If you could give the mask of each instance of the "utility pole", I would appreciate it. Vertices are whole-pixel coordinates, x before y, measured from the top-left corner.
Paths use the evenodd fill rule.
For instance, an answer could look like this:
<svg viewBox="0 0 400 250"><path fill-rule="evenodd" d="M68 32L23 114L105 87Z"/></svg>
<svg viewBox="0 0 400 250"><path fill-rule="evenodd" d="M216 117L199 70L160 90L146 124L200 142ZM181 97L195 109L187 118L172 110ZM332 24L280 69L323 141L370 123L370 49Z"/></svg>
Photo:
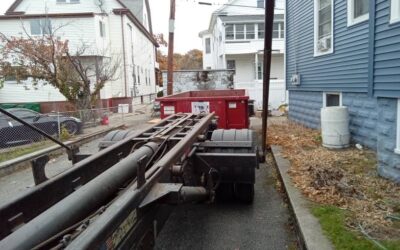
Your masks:
<svg viewBox="0 0 400 250"><path fill-rule="evenodd" d="M175 12L175 0L170 0L170 11L169 28L169 32L168 53L168 62L167 83L167 95L171 95L173 92L173 63L174 43L174 32Z"/></svg>
<svg viewBox="0 0 400 250"><path fill-rule="evenodd" d="M262 142L263 158L266 154L267 132L267 124L268 108L269 98L270 76L272 44L273 21L274 17L274 4L275 0L265 0L265 21L264 52L263 78L263 101L262 124Z"/></svg>

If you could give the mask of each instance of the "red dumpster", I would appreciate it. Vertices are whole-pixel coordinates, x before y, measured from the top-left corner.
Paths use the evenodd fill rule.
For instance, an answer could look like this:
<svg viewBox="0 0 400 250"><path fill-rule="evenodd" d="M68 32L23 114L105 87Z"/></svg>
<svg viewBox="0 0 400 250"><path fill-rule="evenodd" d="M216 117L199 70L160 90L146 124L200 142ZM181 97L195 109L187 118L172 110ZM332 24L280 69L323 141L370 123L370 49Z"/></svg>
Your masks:
<svg viewBox="0 0 400 250"><path fill-rule="evenodd" d="M156 101L160 102L160 108L161 118L164 118L172 114L179 113L206 113L215 112L216 116L218 116L218 128L227 129L234 129L249 128L248 101L249 97L245 95L245 90L205 90L203 91L190 91L164 97L157 98Z"/></svg>

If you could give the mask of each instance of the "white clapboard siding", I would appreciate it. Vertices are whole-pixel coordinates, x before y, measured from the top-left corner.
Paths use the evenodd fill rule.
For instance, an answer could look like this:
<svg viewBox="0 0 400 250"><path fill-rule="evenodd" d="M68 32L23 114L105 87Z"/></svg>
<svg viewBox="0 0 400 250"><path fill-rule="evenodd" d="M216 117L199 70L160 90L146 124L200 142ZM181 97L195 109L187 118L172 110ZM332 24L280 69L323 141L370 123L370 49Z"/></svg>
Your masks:
<svg viewBox="0 0 400 250"><path fill-rule="evenodd" d="M129 98L132 94L141 95L146 95L156 93L155 81L155 46L125 14L122 19L121 16L113 13L113 10L124 7L116 0L102 0L103 4L101 7L96 4L100 1L90 0L81 0L79 4L61 3L56 3L56 0L23 0L14 11L21 11L27 14L42 14L94 13L93 15L85 16L70 16L66 15L58 16L49 16L53 29L64 26L58 30L56 35L63 40L68 40L70 51L74 51L79 48L84 44L88 47L85 55L91 56L95 55L107 57L112 60L120 62L120 67L113 81L108 82L102 90L100 94L102 99L106 99L114 97L125 97L125 93ZM6 19L0 20L0 30L7 36L25 36L25 31L30 33L30 19ZM105 24L105 36L100 37L100 21ZM147 9L143 7L141 19L143 20L148 19ZM133 70L135 68L135 76L139 74L140 84L137 81L134 87ZM124 58L123 51L123 44L125 44L125 56L126 68L123 67ZM132 33L129 32L128 23L132 28ZM123 32L125 37L125 41L122 41ZM50 94L50 98L52 98L57 95ZM30 97L24 101L31 102ZM2 90L11 91L8 87ZM43 99L42 93L38 98ZM130 47L133 42L133 51ZM144 26L149 30L148 24ZM132 34L132 40L128 35ZM132 54L135 61L132 62ZM139 65L139 71L137 71L137 65ZM136 92L132 90L136 87ZM31 99L35 100L36 96Z"/></svg>
<svg viewBox="0 0 400 250"><path fill-rule="evenodd" d="M10 81L4 83L4 87L0 91L0 103L15 103L38 102L43 102L66 101L65 97L55 88L50 85L46 84L40 83L39 82L37 86L33 86L29 81L25 81L28 83L22 83L18 84Z"/></svg>

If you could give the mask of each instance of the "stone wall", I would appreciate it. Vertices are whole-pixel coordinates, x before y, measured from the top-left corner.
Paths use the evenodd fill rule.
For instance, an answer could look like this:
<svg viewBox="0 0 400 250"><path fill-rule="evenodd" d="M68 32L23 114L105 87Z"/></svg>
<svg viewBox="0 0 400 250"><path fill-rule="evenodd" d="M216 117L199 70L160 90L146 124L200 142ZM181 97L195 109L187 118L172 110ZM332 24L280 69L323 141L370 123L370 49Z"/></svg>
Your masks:
<svg viewBox="0 0 400 250"><path fill-rule="evenodd" d="M380 98L368 97L367 94L359 93L342 93L342 104L348 107L350 119L349 129L350 127L351 138L354 143L359 143L369 148L377 151L378 163L378 171L380 175L400 183L400 154L393 152L396 147L397 118L397 99L391 98ZM320 129L320 110L323 105L323 92L318 92L289 91L289 119L311 128Z"/></svg>
<svg viewBox="0 0 400 250"><path fill-rule="evenodd" d="M179 93L187 91L199 90L218 89L233 89L234 85L233 81L235 72L232 70L182 70L180 71L174 71L173 86L173 93ZM167 72L163 70L162 74L163 78L163 82L164 92L166 92L167 86Z"/></svg>
<svg viewBox="0 0 400 250"><path fill-rule="evenodd" d="M347 106L349 111L350 121L349 127L351 134L351 138L353 142L359 143L373 149L377 149L377 121L378 117L377 110L377 99L375 98L368 97L367 94L361 93L342 93L342 102L343 106Z"/></svg>
<svg viewBox="0 0 400 250"><path fill-rule="evenodd" d="M320 109L322 108L323 104L322 96L322 92L317 92L295 91L289 91L289 119L299 123L307 127L316 129L320 129Z"/></svg>
<svg viewBox="0 0 400 250"><path fill-rule="evenodd" d="M377 138L378 166L378 171L380 175L393 180L400 183L400 155L395 153L394 150L396 147L396 141L397 121L396 117L397 113L397 99L391 98L378 98L377 105L378 103L378 110L377 114L378 118L377 134Z"/></svg>

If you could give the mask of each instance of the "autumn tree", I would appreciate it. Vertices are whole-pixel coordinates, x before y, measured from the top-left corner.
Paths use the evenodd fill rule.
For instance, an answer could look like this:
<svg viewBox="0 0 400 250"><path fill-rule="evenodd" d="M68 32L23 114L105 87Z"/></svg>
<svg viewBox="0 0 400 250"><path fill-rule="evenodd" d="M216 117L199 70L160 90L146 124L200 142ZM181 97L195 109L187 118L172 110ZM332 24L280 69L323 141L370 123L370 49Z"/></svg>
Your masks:
<svg viewBox="0 0 400 250"><path fill-rule="evenodd" d="M180 63L180 69L185 70L192 70L201 69L203 68L203 64L202 51L201 51L197 49L193 49L184 54L179 63Z"/></svg>
<svg viewBox="0 0 400 250"><path fill-rule="evenodd" d="M120 66L120 60L102 56L98 53L93 53L89 51L89 46L82 44L71 49L68 40L63 40L55 34L62 26L55 28L48 28L48 32L39 37L32 37L26 32L24 37L8 37L0 32L0 76L15 75L24 79L29 78L33 79L34 85L38 80L42 80L58 89L65 97L69 101L74 104L77 109L90 109L95 103L99 95L101 90L107 82L114 80L118 77L117 73Z"/></svg>

